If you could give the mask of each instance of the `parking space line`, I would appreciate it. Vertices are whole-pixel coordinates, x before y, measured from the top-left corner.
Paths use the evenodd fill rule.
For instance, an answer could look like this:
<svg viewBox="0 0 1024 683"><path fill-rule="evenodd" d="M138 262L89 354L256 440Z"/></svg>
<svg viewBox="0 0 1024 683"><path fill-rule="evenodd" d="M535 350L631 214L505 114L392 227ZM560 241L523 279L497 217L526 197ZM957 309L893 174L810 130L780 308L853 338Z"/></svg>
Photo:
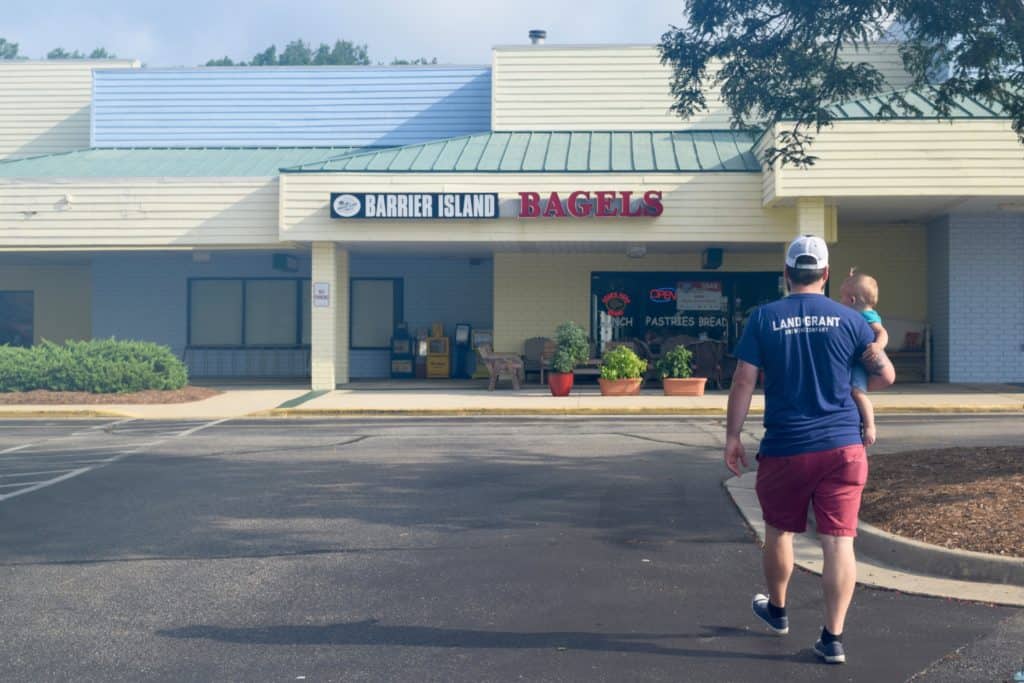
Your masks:
<svg viewBox="0 0 1024 683"><path fill-rule="evenodd" d="M71 471L75 468L65 468L67 469L52 470L29 472L25 472L10 474L0 474L0 478L11 478L31 476L36 476L50 474L58 474Z"/></svg>
<svg viewBox="0 0 1024 683"><path fill-rule="evenodd" d="M174 438L182 438L193 434L204 429L215 426L233 419L234 418L224 418L221 419L202 424L198 426L177 434Z"/></svg>
<svg viewBox="0 0 1024 683"><path fill-rule="evenodd" d="M0 494L0 502L22 495L48 487L79 475L91 470L94 467L87 467L74 470L64 475L48 480L39 483L7 494Z"/></svg>

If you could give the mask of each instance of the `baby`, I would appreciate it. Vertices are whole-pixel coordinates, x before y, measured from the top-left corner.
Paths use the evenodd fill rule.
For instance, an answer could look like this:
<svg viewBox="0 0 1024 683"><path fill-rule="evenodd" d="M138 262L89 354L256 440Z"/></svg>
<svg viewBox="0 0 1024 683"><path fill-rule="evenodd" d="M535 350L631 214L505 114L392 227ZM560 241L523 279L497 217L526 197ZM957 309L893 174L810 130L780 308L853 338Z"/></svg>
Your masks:
<svg viewBox="0 0 1024 683"><path fill-rule="evenodd" d="M882 324L881 317L874 309L878 301L878 286L875 279L863 273L858 273L852 268L849 276L843 283L840 290L841 302L860 312L875 334L875 341L868 346L864 356L872 356L883 353L888 343L888 334ZM851 383L853 398L857 405L861 416L864 434L864 445L869 446L874 444L877 436L873 406L867 395L867 374L862 364L858 363L854 366Z"/></svg>

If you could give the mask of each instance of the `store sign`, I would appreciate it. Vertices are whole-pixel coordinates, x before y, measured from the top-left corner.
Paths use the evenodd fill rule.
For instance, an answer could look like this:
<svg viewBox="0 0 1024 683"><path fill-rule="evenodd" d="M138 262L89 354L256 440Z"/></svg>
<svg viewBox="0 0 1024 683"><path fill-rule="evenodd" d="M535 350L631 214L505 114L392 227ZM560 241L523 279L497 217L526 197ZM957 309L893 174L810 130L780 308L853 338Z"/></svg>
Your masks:
<svg viewBox="0 0 1024 683"><path fill-rule="evenodd" d="M519 218L606 218L610 217L631 218L650 218L663 215L662 191L651 190L642 193L630 191L588 191L578 190L567 194L555 192L541 194L537 192L520 192Z"/></svg>
<svg viewBox="0 0 1024 683"><path fill-rule="evenodd" d="M605 306L608 315L615 317L620 317L624 315L626 308L631 301L630 297L626 294L621 292L611 292L602 297L602 302Z"/></svg>
<svg viewBox="0 0 1024 683"><path fill-rule="evenodd" d="M330 217L336 219L491 219L498 217L499 204L497 193L330 193Z"/></svg>
<svg viewBox="0 0 1024 683"><path fill-rule="evenodd" d="M649 291L649 298L651 302L658 303L671 303L676 301L677 295L677 291L675 287L660 287L658 288L654 288Z"/></svg>

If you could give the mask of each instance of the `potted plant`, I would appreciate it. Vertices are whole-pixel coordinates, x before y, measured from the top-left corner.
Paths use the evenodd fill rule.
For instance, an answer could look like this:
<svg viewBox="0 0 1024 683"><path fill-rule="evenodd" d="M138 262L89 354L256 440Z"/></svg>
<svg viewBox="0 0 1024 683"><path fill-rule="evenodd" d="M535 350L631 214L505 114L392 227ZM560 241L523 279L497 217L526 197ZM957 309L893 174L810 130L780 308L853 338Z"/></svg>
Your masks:
<svg viewBox="0 0 1024 683"><path fill-rule="evenodd" d="M602 360L599 382L602 395L612 396L635 395L639 393L643 375L647 369L647 361L643 360L630 348L626 346L617 346L605 354Z"/></svg>
<svg viewBox="0 0 1024 683"><path fill-rule="evenodd" d="M706 378L692 378L692 365L693 355L691 351L684 346L679 345L667 352L657 363L656 368L663 385L664 395L669 396L703 396L706 382Z"/></svg>
<svg viewBox="0 0 1024 683"><path fill-rule="evenodd" d="M551 361L551 371L548 375L548 384L553 396L568 396L572 387L574 379L573 370L577 364L588 360L590 353L589 342L585 331L579 324L569 321L557 327L555 336L557 347Z"/></svg>

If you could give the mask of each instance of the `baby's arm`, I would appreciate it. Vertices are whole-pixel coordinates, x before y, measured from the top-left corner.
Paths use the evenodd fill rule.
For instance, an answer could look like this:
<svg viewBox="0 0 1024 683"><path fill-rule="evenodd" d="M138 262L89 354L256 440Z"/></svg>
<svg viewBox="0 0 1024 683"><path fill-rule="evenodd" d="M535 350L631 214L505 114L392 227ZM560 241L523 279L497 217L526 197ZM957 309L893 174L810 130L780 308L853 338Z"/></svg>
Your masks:
<svg viewBox="0 0 1024 683"><path fill-rule="evenodd" d="M863 355L865 359L871 358L884 352L885 348L888 346L889 336L884 326L880 323L870 323L870 327L875 334L875 342L869 345Z"/></svg>

